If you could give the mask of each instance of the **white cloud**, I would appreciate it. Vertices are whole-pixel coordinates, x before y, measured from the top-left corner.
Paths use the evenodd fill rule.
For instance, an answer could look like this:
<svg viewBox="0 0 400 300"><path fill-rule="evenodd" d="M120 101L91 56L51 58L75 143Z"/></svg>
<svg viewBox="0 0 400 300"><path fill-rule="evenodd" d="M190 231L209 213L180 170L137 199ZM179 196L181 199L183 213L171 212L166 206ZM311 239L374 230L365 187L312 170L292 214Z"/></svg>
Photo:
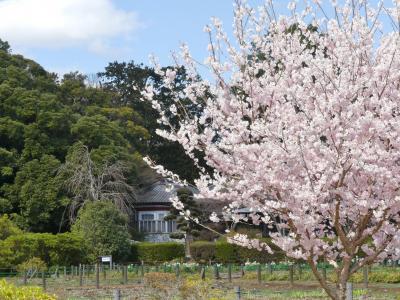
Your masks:
<svg viewBox="0 0 400 300"><path fill-rule="evenodd" d="M118 9L110 0L0 0L0 38L9 41L12 46L19 47L42 47L49 48L82 46L91 51L99 53L111 50L110 40L120 38L124 39L132 35L135 30L141 27L135 12Z"/></svg>

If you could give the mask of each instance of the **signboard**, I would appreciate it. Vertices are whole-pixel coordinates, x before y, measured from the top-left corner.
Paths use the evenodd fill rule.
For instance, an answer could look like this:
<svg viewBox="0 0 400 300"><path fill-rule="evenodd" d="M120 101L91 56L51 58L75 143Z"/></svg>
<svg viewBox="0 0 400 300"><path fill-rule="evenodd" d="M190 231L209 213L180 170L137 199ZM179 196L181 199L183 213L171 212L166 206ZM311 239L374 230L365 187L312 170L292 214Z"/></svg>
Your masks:
<svg viewBox="0 0 400 300"><path fill-rule="evenodd" d="M111 256L102 256L101 259L102 262L111 262Z"/></svg>
<svg viewBox="0 0 400 300"><path fill-rule="evenodd" d="M109 263L110 265L110 270L112 267L112 256L101 256L100 259L102 263Z"/></svg>

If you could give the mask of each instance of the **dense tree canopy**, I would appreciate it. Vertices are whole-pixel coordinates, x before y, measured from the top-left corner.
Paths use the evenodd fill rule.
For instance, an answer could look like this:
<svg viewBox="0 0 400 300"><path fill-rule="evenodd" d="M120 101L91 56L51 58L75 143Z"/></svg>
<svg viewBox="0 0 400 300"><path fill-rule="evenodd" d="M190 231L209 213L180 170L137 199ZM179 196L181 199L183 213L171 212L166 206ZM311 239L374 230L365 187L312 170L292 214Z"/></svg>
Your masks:
<svg viewBox="0 0 400 300"><path fill-rule="evenodd" d="M191 160L185 153L181 145L176 142L172 142L157 135L156 130L162 126L157 121L159 114L157 110L153 108L150 103L141 101L141 92L150 81L158 89L157 98L166 108L176 104L171 96L172 91L177 92L182 91L187 84L188 78L184 68L177 68L177 74L171 87L167 88L163 87L161 77L152 69L139 64L132 62L125 63L113 62L106 67L104 72L99 73L105 89L118 93L121 96L114 105L132 108L138 114L143 122L141 123L146 129L148 133L148 138L142 149L142 153L149 156L158 163L173 171L182 178L191 182L198 177L198 171ZM190 101L185 103L191 105Z"/></svg>
<svg viewBox="0 0 400 300"><path fill-rule="evenodd" d="M124 162L126 182L133 186L140 184L141 154L148 146L149 132L143 125L145 118L132 106L122 102L123 97L114 90L88 86L85 82L86 77L76 72L67 74L60 80L53 74L46 72L40 65L19 55L11 55L8 43L0 41L0 214L9 213L21 227L31 231L48 232L58 231L62 217L71 202L72 195L63 187L64 178L56 176L59 167L65 163L67 155L77 143L83 144L89 149L91 157L97 164ZM64 223L64 231L69 225Z"/></svg>

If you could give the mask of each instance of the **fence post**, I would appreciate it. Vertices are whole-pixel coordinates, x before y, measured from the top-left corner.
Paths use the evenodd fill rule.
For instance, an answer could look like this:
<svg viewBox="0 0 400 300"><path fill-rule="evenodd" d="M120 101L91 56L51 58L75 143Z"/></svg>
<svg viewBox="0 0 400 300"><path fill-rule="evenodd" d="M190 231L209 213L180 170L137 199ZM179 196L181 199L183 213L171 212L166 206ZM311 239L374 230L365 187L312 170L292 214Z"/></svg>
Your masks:
<svg viewBox="0 0 400 300"><path fill-rule="evenodd" d="M42 286L44 291L46 291L46 276L45 271L42 271Z"/></svg>
<svg viewBox="0 0 400 300"><path fill-rule="evenodd" d="M271 276L273 272L273 268L271 263L269 263L268 266L269 272Z"/></svg>
<svg viewBox="0 0 400 300"><path fill-rule="evenodd" d="M289 265L289 276L290 284L293 285L294 283L294 275L293 277L294 273L293 275L294 271L293 264Z"/></svg>
<svg viewBox="0 0 400 300"><path fill-rule="evenodd" d="M178 264L176 264L176 277L179 278L180 276L180 265Z"/></svg>
<svg viewBox="0 0 400 300"><path fill-rule="evenodd" d="M144 263L142 260L141 267L141 277L144 277Z"/></svg>
<svg viewBox="0 0 400 300"><path fill-rule="evenodd" d="M206 275L205 277L206 273L205 275L206 270L205 272L205 266L202 266L201 273L201 279L204 280L205 280L205 279Z"/></svg>
<svg viewBox="0 0 400 300"><path fill-rule="evenodd" d="M122 284L126 284L126 276L125 272L128 270L125 269L125 265L122 265L122 269L121 267L122 273L121 272L122 278Z"/></svg>
<svg viewBox="0 0 400 300"><path fill-rule="evenodd" d="M238 300L242 299L241 298L241 291L240 286L236 286L235 288L236 298Z"/></svg>
<svg viewBox="0 0 400 300"><path fill-rule="evenodd" d="M232 281L232 266L230 263L228 266L228 279L231 284Z"/></svg>
<svg viewBox="0 0 400 300"><path fill-rule="evenodd" d="M241 277L243 277L245 273L244 270L244 265L242 264L240 265Z"/></svg>
<svg viewBox="0 0 400 300"><path fill-rule="evenodd" d="M127 284L128 282L128 267L126 264L124 267L125 272L124 270L125 277L124 275L124 284Z"/></svg>
<svg viewBox="0 0 400 300"><path fill-rule="evenodd" d="M79 264L79 286L83 286L83 277L82 266L83 265Z"/></svg>
<svg viewBox="0 0 400 300"><path fill-rule="evenodd" d="M214 278L216 279L220 279L218 265L216 264L214 264Z"/></svg>
<svg viewBox="0 0 400 300"><path fill-rule="evenodd" d="M125 277L125 273L124 264L122 267L122 273L121 274L122 278L121 283L124 284L126 283L124 283Z"/></svg>
<svg viewBox="0 0 400 300"><path fill-rule="evenodd" d="M299 279L300 280L301 280L302 274L302 265L300 264L298 264Z"/></svg>
<svg viewBox="0 0 400 300"><path fill-rule="evenodd" d="M23 284L26 285L27 285L27 271L24 271L23 278Z"/></svg>
<svg viewBox="0 0 400 300"><path fill-rule="evenodd" d="M121 294L119 289L115 290L114 291L114 300L121 300Z"/></svg>
<svg viewBox="0 0 400 300"><path fill-rule="evenodd" d="M347 282L346 285L346 300L353 300L353 284L351 282Z"/></svg>
<svg viewBox="0 0 400 300"><path fill-rule="evenodd" d="M98 262L95 266L96 272L96 288L99 289L100 287L100 281L99 274L100 270Z"/></svg>
<svg viewBox="0 0 400 300"><path fill-rule="evenodd" d="M367 289L368 287L368 266L366 265L364 265L363 270L363 274L364 288Z"/></svg>
<svg viewBox="0 0 400 300"><path fill-rule="evenodd" d="M261 283L261 264L258 264L257 269L257 275L258 283Z"/></svg>

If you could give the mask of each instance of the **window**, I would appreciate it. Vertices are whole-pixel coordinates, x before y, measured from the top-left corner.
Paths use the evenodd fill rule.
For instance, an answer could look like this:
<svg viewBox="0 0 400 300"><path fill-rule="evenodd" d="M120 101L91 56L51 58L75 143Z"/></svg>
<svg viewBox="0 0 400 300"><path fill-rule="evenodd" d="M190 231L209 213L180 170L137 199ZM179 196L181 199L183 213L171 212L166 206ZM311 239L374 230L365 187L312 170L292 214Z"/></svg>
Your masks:
<svg viewBox="0 0 400 300"><path fill-rule="evenodd" d="M141 220L154 220L154 214L148 213L144 214L141 215Z"/></svg>
<svg viewBox="0 0 400 300"><path fill-rule="evenodd" d="M139 213L139 217L138 226L139 232L150 233L170 233L176 231L176 223L174 220L168 221L164 221L164 217L169 213L165 211L144 211Z"/></svg>

